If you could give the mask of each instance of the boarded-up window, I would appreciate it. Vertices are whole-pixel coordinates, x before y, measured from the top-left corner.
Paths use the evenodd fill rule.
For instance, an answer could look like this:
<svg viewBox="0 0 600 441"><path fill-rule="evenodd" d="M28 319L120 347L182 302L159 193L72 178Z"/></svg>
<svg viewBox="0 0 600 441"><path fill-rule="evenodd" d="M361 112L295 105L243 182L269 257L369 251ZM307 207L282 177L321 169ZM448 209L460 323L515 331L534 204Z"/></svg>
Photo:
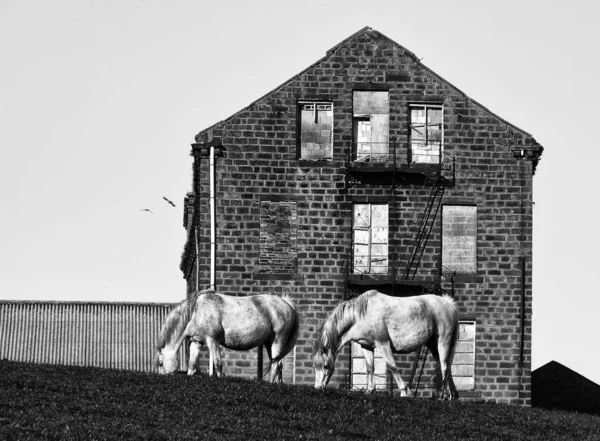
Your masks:
<svg viewBox="0 0 600 441"><path fill-rule="evenodd" d="M455 272L459 274L468 274L472 275L476 274L477 269L476 265L477 215L477 210L475 206L444 206L442 216L442 267L443 272Z"/></svg>
<svg viewBox="0 0 600 441"><path fill-rule="evenodd" d="M442 160L443 132L443 110L442 106L423 105L410 105L410 112L411 115L410 120L411 125L410 134L411 155L413 163L436 164L440 164Z"/></svg>
<svg viewBox="0 0 600 441"><path fill-rule="evenodd" d="M356 160L360 161L381 162L387 162L389 159L389 91L354 91L353 96L353 132L355 147Z"/></svg>
<svg viewBox="0 0 600 441"><path fill-rule="evenodd" d="M299 132L300 146L300 158L307 160L331 160L333 157L333 104L329 102L300 102L299 106L300 134Z"/></svg>
<svg viewBox="0 0 600 441"><path fill-rule="evenodd" d="M351 386L353 390L364 390L367 386L367 375L366 364L362 348L359 344L352 342L351 349L352 362L351 367ZM389 390L390 385L389 384L390 380L387 373L387 369L385 361L379 349L375 348L374 353L374 380L376 389L381 390Z"/></svg>
<svg viewBox="0 0 600 441"><path fill-rule="evenodd" d="M353 274L387 274L388 270L388 232L389 228L388 215L388 204L355 204L353 216Z"/></svg>
<svg viewBox="0 0 600 441"><path fill-rule="evenodd" d="M259 272L267 274L288 274L297 272L297 203L290 201L260 201L260 245Z"/></svg>
<svg viewBox="0 0 600 441"><path fill-rule="evenodd" d="M458 390L474 390L475 386L475 369L474 371L476 325L474 321L461 321L459 325L460 329L459 338L455 351L452 367L452 375L456 386Z"/></svg>

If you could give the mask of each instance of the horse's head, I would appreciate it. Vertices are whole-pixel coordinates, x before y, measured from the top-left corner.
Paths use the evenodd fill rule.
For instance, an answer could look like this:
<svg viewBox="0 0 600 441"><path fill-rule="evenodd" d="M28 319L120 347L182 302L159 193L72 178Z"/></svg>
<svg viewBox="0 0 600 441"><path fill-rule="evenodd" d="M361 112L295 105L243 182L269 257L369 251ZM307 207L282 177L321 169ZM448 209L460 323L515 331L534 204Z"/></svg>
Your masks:
<svg viewBox="0 0 600 441"><path fill-rule="evenodd" d="M315 388L323 390L327 385L330 380L332 375L334 372L334 359L328 351L324 348L315 352L313 356L313 366L315 373Z"/></svg>
<svg viewBox="0 0 600 441"><path fill-rule="evenodd" d="M156 363L159 369L159 374L169 374L174 372L178 369L179 365L179 361L177 355L177 351L173 351L163 347L162 349L157 349L156 359Z"/></svg>

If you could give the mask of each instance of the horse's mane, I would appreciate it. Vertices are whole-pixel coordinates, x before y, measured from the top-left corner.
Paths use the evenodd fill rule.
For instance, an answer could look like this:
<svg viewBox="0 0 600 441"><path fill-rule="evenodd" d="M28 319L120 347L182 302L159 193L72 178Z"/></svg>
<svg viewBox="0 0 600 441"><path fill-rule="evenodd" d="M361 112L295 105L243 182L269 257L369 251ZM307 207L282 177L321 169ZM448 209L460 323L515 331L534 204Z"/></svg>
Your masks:
<svg viewBox="0 0 600 441"><path fill-rule="evenodd" d="M159 350L165 347L167 343L171 341L172 337L175 335L179 336L184 330L193 315L196 311L198 297L202 294L207 294L213 292L212 290L203 290L192 293L190 297L186 298L173 308L166 317L159 335L157 345L157 349Z"/></svg>
<svg viewBox="0 0 600 441"><path fill-rule="evenodd" d="M369 301L372 296L379 293L375 290L370 290L354 298L337 305L331 314L318 330L314 346L314 353L321 352L325 357L334 358L340 348L340 337L348 325L348 323L364 316L368 307Z"/></svg>

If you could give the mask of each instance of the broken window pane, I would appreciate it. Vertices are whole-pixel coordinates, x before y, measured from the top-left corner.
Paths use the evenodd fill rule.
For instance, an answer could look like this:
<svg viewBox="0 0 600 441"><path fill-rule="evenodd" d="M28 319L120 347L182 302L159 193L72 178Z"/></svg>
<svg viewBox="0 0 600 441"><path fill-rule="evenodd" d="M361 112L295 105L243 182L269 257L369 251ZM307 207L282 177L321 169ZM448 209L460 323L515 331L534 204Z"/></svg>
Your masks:
<svg viewBox="0 0 600 441"><path fill-rule="evenodd" d="M412 163L437 164L441 163L443 138L443 110L442 106L436 105L412 105L410 109L411 128L410 133L410 140Z"/></svg>
<svg viewBox="0 0 600 441"><path fill-rule="evenodd" d="M370 227L370 204L354 204L354 226L358 228L359 227Z"/></svg>

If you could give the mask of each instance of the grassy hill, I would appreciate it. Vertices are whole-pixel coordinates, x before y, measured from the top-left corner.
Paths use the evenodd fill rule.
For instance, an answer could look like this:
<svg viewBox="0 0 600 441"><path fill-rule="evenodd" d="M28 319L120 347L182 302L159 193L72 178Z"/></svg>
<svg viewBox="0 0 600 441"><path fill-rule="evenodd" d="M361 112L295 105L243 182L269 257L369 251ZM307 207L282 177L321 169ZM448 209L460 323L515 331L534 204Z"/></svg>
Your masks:
<svg viewBox="0 0 600 441"><path fill-rule="evenodd" d="M314 439L375 440L398 439L549 440L600 440L600 416L498 405L463 402L445 403L436 401L393 398L385 394L366 395L333 390L320 392L308 387L277 385L231 378L220 380L204 376L188 377L184 375L162 376L151 374L90 368L39 365L0 361L0 439L166 439L206 439L247 440Z"/></svg>

